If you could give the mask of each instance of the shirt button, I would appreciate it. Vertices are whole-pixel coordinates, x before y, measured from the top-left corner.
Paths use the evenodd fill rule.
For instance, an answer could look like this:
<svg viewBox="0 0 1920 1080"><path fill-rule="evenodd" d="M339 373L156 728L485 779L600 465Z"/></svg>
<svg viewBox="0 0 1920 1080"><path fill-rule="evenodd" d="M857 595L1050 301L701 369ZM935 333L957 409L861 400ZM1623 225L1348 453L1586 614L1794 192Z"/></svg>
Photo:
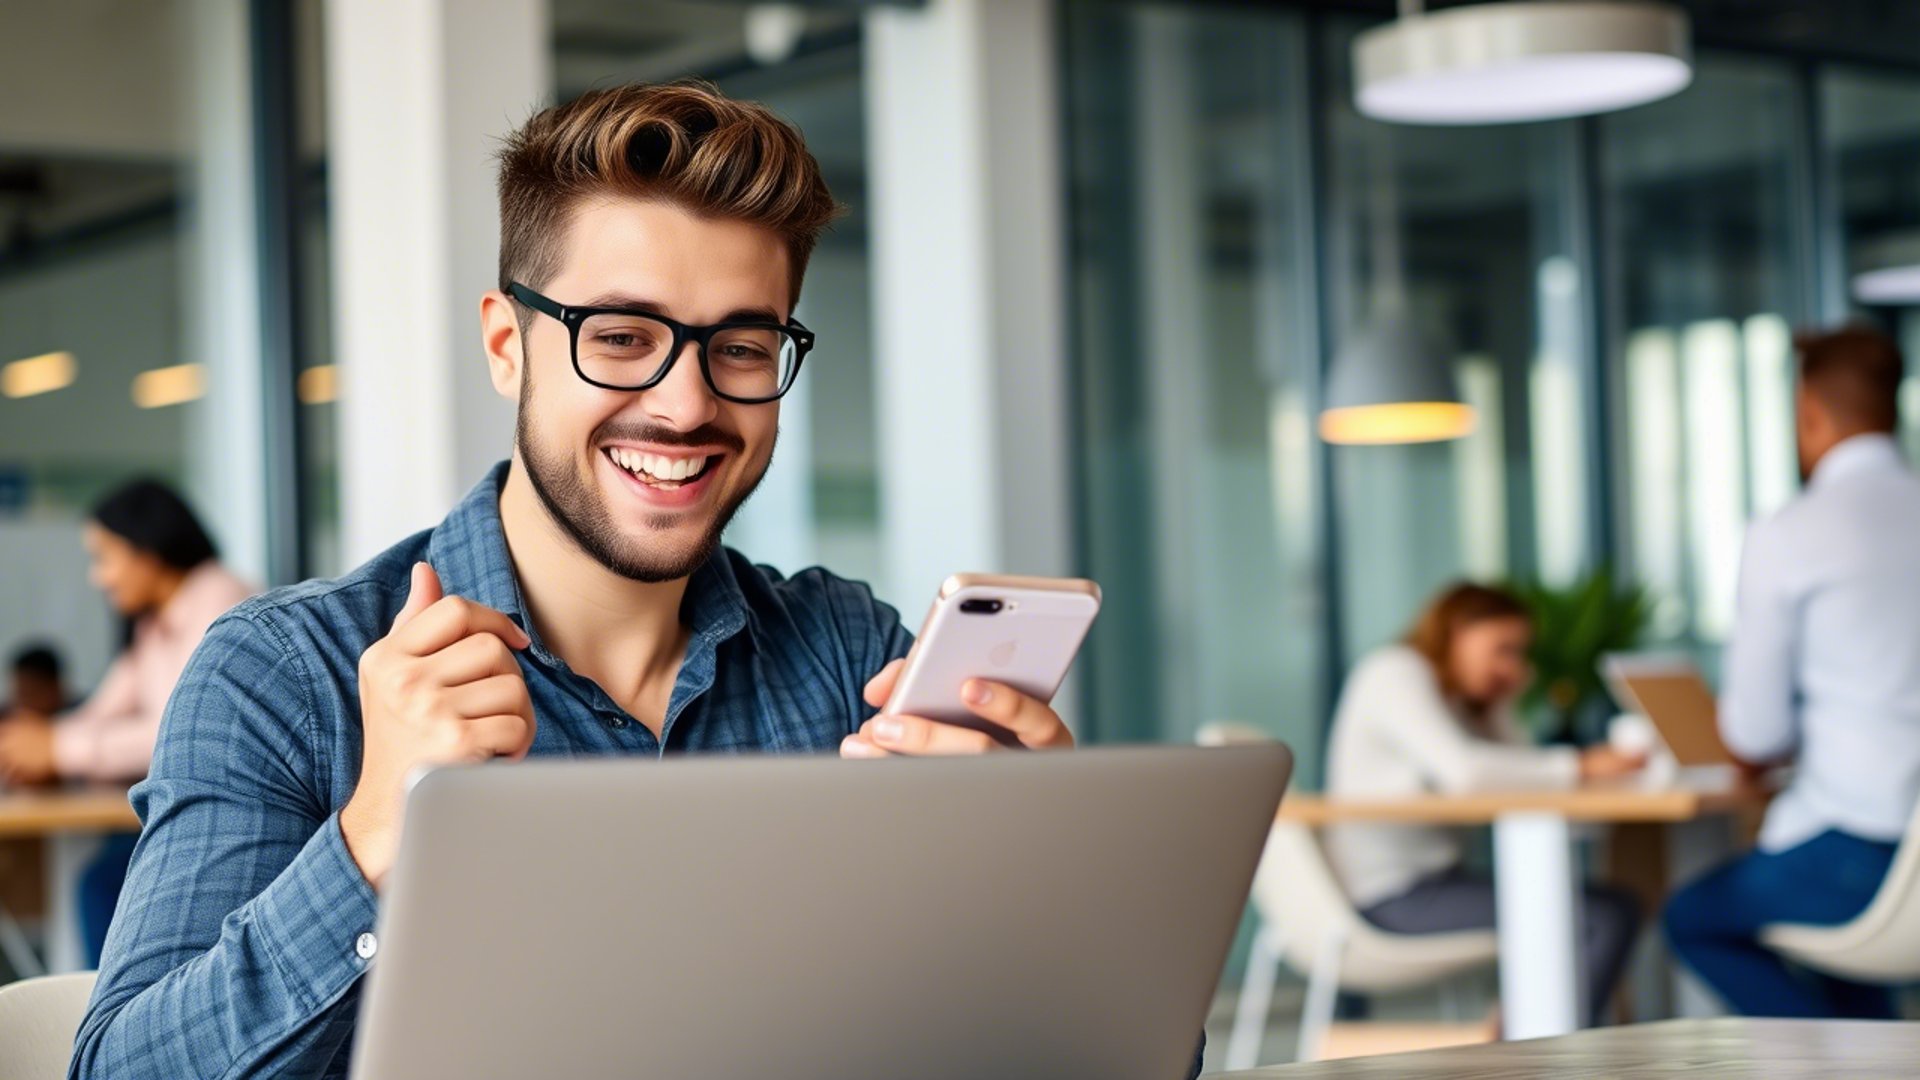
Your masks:
<svg viewBox="0 0 1920 1080"><path fill-rule="evenodd" d="M376 936L370 932L366 932L359 935L355 944L356 954L363 960L372 960L378 949L378 942Z"/></svg>

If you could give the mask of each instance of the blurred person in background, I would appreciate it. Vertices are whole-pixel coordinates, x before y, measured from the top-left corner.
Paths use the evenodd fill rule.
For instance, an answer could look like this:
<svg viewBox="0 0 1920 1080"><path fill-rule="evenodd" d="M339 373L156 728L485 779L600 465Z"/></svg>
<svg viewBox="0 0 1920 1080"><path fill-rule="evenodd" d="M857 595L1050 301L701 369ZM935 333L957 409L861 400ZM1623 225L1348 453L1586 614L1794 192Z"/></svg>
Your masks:
<svg viewBox="0 0 1920 1080"><path fill-rule="evenodd" d="M16 785L62 780L125 784L146 776L165 705L188 660L213 621L253 591L220 564L213 543L186 503L165 484L139 479L110 493L94 509L81 537L90 559L90 580L127 624L127 643L86 703L64 715L16 714L0 725L0 777ZM96 965L136 837L110 836L82 878L78 905L90 963Z"/></svg>
<svg viewBox="0 0 1920 1080"><path fill-rule="evenodd" d="M5 704L0 704L0 725L10 720L48 719L67 708L70 700L64 681L63 664L57 651L49 643L33 642L19 648L13 655L10 665L10 694Z"/></svg>
<svg viewBox="0 0 1920 1080"><path fill-rule="evenodd" d="M1864 911L1885 877L1920 796L1920 564L1913 547L1920 530L1920 479L1910 470L1895 436L1904 362L1894 342L1871 329L1851 328L1797 339L1800 378L1796 396L1796 428L1804 491L1783 510L1751 526L1742 553L1736 620L1724 657L1718 727L1729 750L1756 768L1792 762L1793 778L1768 809L1756 851L1706 875L1673 897L1665 913L1666 930L1677 954L1739 1012L1755 1016L1894 1018L1890 990L1796 970L1757 940L1769 923L1840 924Z"/></svg>
<svg viewBox="0 0 1920 1080"><path fill-rule="evenodd" d="M1625 776L1645 762L1610 749L1534 746L1514 719L1513 703L1531 681L1532 616L1521 600L1501 589L1459 582L1433 597L1403 641L1381 648L1362 660L1347 679L1333 723L1327 767L1327 794L1333 798L1386 800L1432 793L1571 789L1583 781ZM1393 824L1339 824L1328 828L1325 841L1328 858L1349 897L1367 920L1398 934L1493 928L1496 912L1493 882L1462 868L1463 837L1454 827ZM1585 891L1583 941L1592 1022L1598 1025L1638 929L1639 903L1624 891L1590 885Z"/></svg>

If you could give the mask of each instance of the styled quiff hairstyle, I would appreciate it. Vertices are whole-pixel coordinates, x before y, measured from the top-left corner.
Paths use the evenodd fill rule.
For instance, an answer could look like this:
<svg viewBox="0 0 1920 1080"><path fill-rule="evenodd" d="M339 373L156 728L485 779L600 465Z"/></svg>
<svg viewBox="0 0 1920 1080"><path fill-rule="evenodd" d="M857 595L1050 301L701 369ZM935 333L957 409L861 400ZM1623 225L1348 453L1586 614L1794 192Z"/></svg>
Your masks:
<svg viewBox="0 0 1920 1080"><path fill-rule="evenodd" d="M760 104L727 98L709 83L689 81L654 85L632 84L591 91L572 101L537 113L506 139L499 153L498 193L500 209L499 289L518 281L538 290L561 270L571 212L585 199L608 195L662 200L704 217L742 221L772 230L785 241L791 262L791 303L797 303L806 265L821 233L840 212L798 130Z"/></svg>

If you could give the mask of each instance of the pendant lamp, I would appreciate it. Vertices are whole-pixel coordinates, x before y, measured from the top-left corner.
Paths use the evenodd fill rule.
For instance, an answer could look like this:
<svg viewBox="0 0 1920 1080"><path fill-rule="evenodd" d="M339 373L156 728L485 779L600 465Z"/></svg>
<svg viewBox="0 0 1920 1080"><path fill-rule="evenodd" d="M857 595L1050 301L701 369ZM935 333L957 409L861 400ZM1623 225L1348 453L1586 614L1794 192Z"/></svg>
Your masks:
<svg viewBox="0 0 1920 1080"><path fill-rule="evenodd" d="M1461 125L1538 121L1603 113L1655 101L1682 90L1692 79L1690 28L1686 14L1666 3L1587 0L1520 0L1464 5L1428 13L1422 0L1401 0L1399 19L1359 34L1352 47L1358 111L1376 119L1410 124Z"/></svg>

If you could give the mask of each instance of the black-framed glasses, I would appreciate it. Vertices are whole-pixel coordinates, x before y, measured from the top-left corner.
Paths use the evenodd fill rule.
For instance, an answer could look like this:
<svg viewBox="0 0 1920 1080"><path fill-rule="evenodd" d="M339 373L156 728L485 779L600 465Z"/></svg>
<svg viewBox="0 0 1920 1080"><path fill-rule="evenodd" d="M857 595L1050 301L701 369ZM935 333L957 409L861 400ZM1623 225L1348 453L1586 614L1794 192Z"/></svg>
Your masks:
<svg viewBox="0 0 1920 1080"><path fill-rule="evenodd" d="M706 326L687 325L653 312L613 307L577 307L559 303L518 282L509 284L508 294L534 310L559 320L569 330L572 361L577 375L589 384L610 390L635 391L650 389L665 379L690 339L698 344L700 369L709 388L720 398L740 404L761 404L779 399L791 388L803 360L814 344L814 334L797 322L732 321Z"/></svg>

